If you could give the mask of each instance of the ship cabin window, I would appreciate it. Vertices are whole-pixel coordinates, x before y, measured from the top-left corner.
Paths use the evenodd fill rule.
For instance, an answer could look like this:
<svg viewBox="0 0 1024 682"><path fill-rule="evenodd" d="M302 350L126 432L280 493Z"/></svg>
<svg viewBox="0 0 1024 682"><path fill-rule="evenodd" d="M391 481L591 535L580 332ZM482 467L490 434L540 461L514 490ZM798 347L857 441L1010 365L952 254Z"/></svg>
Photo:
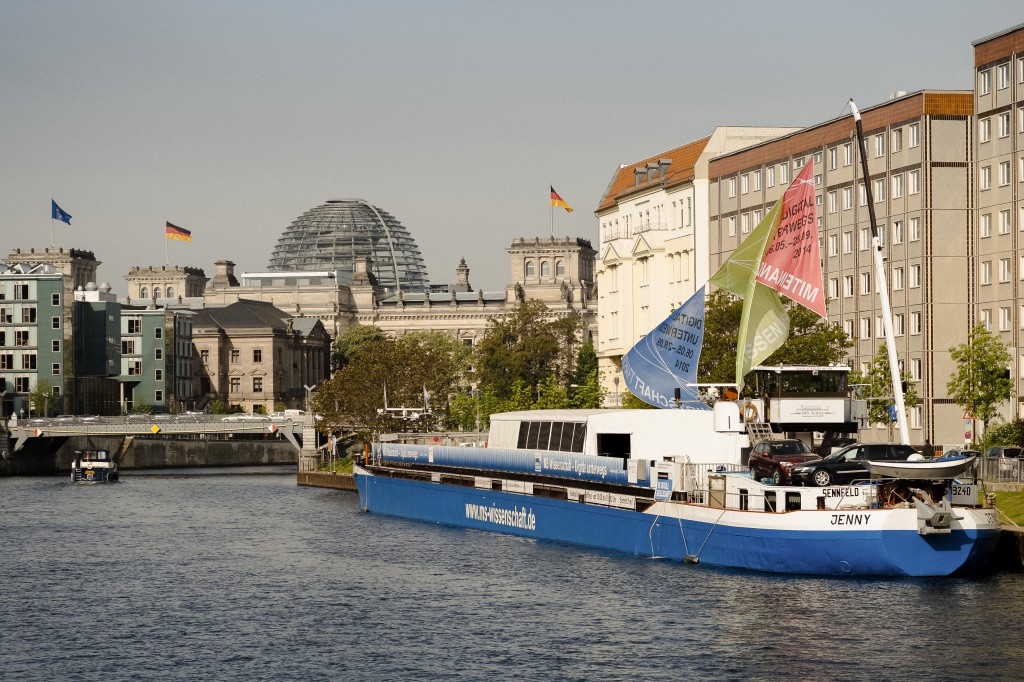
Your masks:
<svg viewBox="0 0 1024 682"><path fill-rule="evenodd" d="M777 510L776 503L776 491L765 491L764 496L764 512L774 512Z"/></svg>
<svg viewBox="0 0 1024 682"><path fill-rule="evenodd" d="M836 371L825 369L812 369L800 371L755 370L755 391L757 395L765 395L773 397L845 396L846 392L848 375L846 371Z"/></svg>
<svg viewBox="0 0 1024 682"><path fill-rule="evenodd" d="M798 492L786 492L786 511L797 511L801 509L801 494Z"/></svg>
<svg viewBox="0 0 1024 682"><path fill-rule="evenodd" d="M629 459L631 452L631 439L630 434L604 433L599 433L597 436L597 454L601 456L616 457L624 459Z"/></svg>
<svg viewBox="0 0 1024 682"><path fill-rule="evenodd" d="M569 422L525 421L520 423L517 447L523 449L535 449L566 452L583 452L586 429L586 423Z"/></svg>
<svg viewBox="0 0 1024 682"><path fill-rule="evenodd" d="M749 510L749 494L748 489L741 488L738 492L739 492L739 509L744 511Z"/></svg>

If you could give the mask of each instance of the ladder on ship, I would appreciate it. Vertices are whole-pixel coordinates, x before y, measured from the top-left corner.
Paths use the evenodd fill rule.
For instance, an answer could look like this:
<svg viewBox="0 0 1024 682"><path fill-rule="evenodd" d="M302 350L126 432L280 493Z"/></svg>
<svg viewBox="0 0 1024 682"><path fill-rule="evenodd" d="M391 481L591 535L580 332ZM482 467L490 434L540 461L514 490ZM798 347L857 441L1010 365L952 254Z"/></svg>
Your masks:
<svg viewBox="0 0 1024 682"><path fill-rule="evenodd" d="M773 440L774 436L770 424L763 422L747 422L745 427L750 438L751 445L764 440Z"/></svg>

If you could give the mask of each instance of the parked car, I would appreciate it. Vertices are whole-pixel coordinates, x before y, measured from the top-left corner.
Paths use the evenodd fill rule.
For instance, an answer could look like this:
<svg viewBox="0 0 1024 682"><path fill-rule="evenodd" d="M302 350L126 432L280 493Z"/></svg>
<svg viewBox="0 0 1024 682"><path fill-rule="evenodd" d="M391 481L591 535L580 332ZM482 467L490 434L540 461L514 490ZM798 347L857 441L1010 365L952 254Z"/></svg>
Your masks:
<svg viewBox="0 0 1024 682"><path fill-rule="evenodd" d="M1000 473L1008 473L1013 476L1016 476L1020 464L1020 460L1022 453L1022 448L1013 446L991 446L986 452L986 457L998 460Z"/></svg>
<svg viewBox="0 0 1024 682"><path fill-rule="evenodd" d="M951 448L953 449L946 450L941 453L941 457L964 456L970 456L981 457L982 455L980 451L963 448Z"/></svg>
<svg viewBox="0 0 1024 682"><path fill-rule="evenodd" d="M802 485L810 485L822 487L838 484L847 484L857 480L869 479L868 461L895 460L906 460L918 453L908 445L897 443L864 444L859 443L851 445L816 462L810 462L794 466L790 473L793 482Z"/></svg>
<svg viewBox="0 0 1024 682"><path fill-rule="evenodd" d="M796 439L785 439L783 440L766 440L758 442L751 451L748 464L752 478L756 480L767 477L771 478L773 484L777 485L790 482L790 470L797 464L821 460L821 457L813 453L803 441Z"/></svg>

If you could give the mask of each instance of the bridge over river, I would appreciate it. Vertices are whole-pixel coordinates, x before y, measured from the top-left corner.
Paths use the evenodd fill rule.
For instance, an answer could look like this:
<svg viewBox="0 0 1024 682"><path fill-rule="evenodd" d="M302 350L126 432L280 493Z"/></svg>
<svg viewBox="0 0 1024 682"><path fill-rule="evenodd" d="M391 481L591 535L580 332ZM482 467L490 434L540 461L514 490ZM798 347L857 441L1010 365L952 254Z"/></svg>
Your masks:
<svg viewBox="0 0 1024 682"><path fill-rule="evenodd" d="M125 448L132 437L161 435L172 436L192 436L205 434L211 436L281 434L298 450L303 450L299 440L303 435L303 428L310 428L309 443L315 443L314 428L311 416L306 417L307 422L290 419L280 419L251 415L128 415L107 417L87 416L22 419L12 418L9 424L10 434L15 441L12 449L18 452L31 438L46 438L80 436L123 436L126 440Z"/></svg>

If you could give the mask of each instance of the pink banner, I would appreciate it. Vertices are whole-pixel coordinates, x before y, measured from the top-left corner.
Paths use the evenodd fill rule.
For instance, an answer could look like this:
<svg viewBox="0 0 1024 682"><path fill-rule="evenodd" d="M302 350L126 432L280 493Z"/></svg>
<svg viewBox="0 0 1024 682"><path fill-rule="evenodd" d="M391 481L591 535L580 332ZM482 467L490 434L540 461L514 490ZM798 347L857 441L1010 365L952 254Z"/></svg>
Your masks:
<svg viewBox="0 0 1024 682"><path fill-rule="evenodd" d="M784 195L780 221L775 237L765 252L755 279L823 317L827 316L819 249L813 173L813 162L809 160Z"/></svg>

